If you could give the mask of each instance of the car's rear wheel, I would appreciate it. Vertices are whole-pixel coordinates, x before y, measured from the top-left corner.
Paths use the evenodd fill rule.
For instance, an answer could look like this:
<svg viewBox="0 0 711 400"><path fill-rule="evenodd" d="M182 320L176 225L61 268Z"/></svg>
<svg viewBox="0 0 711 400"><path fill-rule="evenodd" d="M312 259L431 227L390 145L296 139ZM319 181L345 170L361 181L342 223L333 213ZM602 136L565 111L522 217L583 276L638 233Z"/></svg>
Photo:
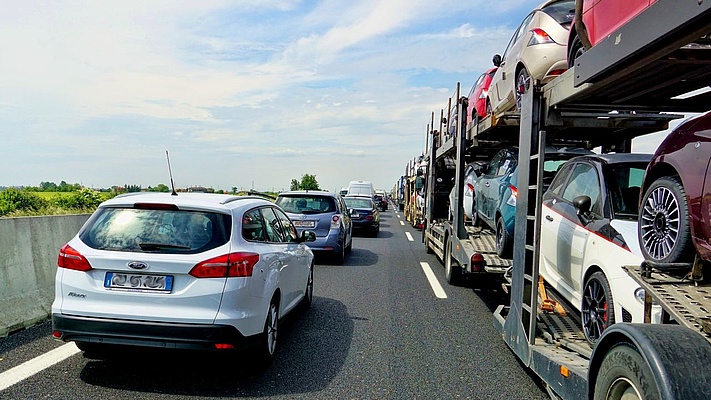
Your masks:
<svg viewBox="0 0 711 400"><path fill-rule="evenodd" d="M476 205L476 201L474 198L472 201L472 207L471 216L472 214L471 224L473 227L477 227L481 225L481 220L478 214Z"/></svg>
<svg viewBox="0 0 711 400"><path fill-rule="evenodd" d="M277 345L278 333L278 319L279 321L278 301L273 299L268 309L263 333L261 335L260 342L257 348L257 357L259 361L264 364L268 364L273 360Z"/></svg>
<svg viewBox="0 0 711 400"><path fill-rule="evenodd" d="M638 231L642 251L645 258L661 263L689 262L693 260L694 248L691 238L689 219L689 209L684 188L678 176L665 176L658 179L652 183L645 193L640 208Z"/></svg>
<svg viewBox="0 0 711 400"><path fill-rule="evenodd" d="M530 86L529 74L524 66L517 74L515 90L516 108L520 112L522 105L522 100L523 94L527 92Z"/></svg>
<svg viewBox="0 0 711 400"><path fill-rule="evenodd" d="M333 261L334 263L339 265L343 263L345 258L346 249L345 247L345 243L343 243L339 250L333 252L332 255Z"/></svg>
<svg viewBox="0 0 711 400"><path fill-rule="evenodd" d="M611 290L608 282L603 272L597 271L590 276L586 281L584 286L582 303L581 308L583 331L587 341L592 347L602 334L605 329L615 323L615 318L614 305Z"/></svg>
<svg viewBox="0 0 711 400"><path fill-rule="evenodd" d="M581 55L585 53L585 49L577 34L575 34L570 47L568 55L568 68L574 68L576 59L580 57Z"/></svg>
<svg viewBox="0 0 711 400"><path fill-rule="evenodd" d="M303 299L302 298L301 304L304 309L309 309L313 301L313 265L310 265L309 272L307 282Z"/></svg>
<svg viewBox="0 0 711 400"><path fill-rule="evenodd" d="M510 235L509 235L502 217L498 216L496 224L496 241L497 253L500 257L505 258L511 258L512 248L512 243L513 241Z"/></svg>

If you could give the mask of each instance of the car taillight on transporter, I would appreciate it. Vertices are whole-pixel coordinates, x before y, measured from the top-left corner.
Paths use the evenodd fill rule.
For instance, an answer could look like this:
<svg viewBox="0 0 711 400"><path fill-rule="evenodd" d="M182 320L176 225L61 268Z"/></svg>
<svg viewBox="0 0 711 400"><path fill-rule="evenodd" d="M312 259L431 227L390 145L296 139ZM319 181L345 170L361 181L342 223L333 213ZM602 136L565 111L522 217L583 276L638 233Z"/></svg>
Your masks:
<svg viewBox="0 0 711 400"><path fill-rule="evenodd" d="M201 262L195 265L191 270L189 274L197 278L211 278L234 277L247 277L252 276L253 268L259 260L259 254L247 252L236 252L212 258Z"/></svg>
<svg viewBox="0 0 711 400"><path fill-rule="evenodd" d="M89 271L93 269L92 267L86 258L73 248L67 244L60 249L57 263L59 268L63 268L80 271Z"/></svg>

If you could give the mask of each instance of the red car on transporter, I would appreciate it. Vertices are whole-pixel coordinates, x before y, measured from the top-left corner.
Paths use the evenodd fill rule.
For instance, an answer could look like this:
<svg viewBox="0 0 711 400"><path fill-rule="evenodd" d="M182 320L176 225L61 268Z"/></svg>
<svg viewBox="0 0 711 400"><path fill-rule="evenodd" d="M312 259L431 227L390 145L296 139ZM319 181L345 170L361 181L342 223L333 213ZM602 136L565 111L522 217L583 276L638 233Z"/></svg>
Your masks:
<svg viewBox="0 0 711 400"><path fill-rule="evenodd" d="M612 34L619 28L657 1L655 0L577 0L576 3L582 2L582 24L589 40L591 46L595 46L598 42ZM584 53L586 49L581 40L581 36L578 30L580 27L577 21L571 25L568 43L568 67L571 68L575 65L575 59Z"/></svg>
<svg viewBox="0 0 711 400"><path fill-rule="evenodd" d="M481 74L472 87L468 97L467 120L467 126L474 120L478 118L483 118L487 116L486 103L489 88L495 73L498 67L494 67Z"/></svg>

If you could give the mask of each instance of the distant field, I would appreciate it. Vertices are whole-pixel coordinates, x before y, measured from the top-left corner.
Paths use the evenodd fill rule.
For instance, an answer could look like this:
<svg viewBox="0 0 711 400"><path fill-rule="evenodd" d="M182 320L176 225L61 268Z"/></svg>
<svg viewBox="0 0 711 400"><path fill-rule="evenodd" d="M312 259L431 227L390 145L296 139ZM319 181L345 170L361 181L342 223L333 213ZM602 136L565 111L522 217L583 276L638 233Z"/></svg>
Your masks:
<svg viewBox="0 0 711 400"><path fill-rule="evenodd" d="M59 198L63 198L72 196L76 192L31 192L34 194L43 199L48 200L53 200ZM103 200L107 200L110 196L110 192L101 192L100 194Z"/></svg>

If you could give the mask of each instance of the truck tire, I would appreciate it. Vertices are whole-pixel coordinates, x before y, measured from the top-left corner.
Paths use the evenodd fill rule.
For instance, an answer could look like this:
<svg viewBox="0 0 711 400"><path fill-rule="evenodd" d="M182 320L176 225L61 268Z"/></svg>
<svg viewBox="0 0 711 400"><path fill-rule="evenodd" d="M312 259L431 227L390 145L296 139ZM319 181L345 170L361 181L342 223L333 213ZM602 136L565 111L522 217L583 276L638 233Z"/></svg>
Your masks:
<svg viewBox="0 0 711 400"><path fill-rule="evenodd" d="M454 260L452 256L451 245L451 241L447 238L445 241L445 249L444 260L445 272L445 277L447 281L450 285L457 286L461 284L462 278L462 270L458 263Z"/></svg>
<svg viewBox="0 0 711 400"><path fill-rule="evenodd" d="M598 372L594 393L594 400L636 399L653 400L661 399L660 391L649 367L646 362L634 346L628 343L620 343L609 349L603 359Z"/></svg>

